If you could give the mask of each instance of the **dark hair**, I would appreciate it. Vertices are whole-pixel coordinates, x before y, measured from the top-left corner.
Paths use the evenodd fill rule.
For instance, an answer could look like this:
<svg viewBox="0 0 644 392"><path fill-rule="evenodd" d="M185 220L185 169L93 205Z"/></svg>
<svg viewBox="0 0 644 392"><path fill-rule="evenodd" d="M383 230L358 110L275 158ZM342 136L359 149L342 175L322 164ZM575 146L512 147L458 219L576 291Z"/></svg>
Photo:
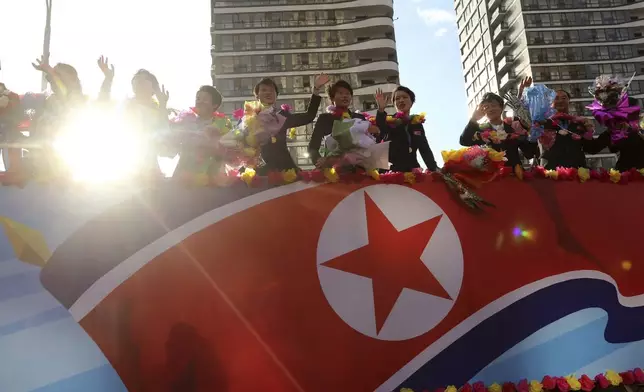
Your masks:
<svg viewBox="0 0 644 392"><path fill-rule="evenodd" d="M339 88L343 88L348 90L352 96L353 94L353 90L350 84L347 82L343 80L338 80L338 81L331 85L327 87L327 92L330 99L333 100Z"/></svg>
<svg viewBox="0 0 644 392"><path fill-rule="evenodd" d="M505 103L502 97L494 93L488 92L483 97L481 101L481 103L490 102L496 102L502 107L504 107Z"/></svg>
<svg viewBox="0 0 644 392"><path fill-rule="evenodd" d="M279 95L279 90L277 85L272 79L268 78L264 78L257 83L254 88L254 93L256 97L258 95L260 86L264 85L267 86L271 86L274 88L276 95Z"/></svg>
<svg viewBox="0 0 644 392"><path fill-rule="evenodd" d="M392 96L392 100L395 100L395 96L396 92L400 91L404 92L409 95L410 99L412 104L415 103L415 94L412 90L407 87L403 86L398 86L393 92Z"/></svg>
<svg viewBox="0 0 644 392"><path fill-rule="evenodd" d="M198 92L203 92L207 93L211 96L213 105L218 106L220 106L223 100L222 94L215 87L208 85L204 85L199 88Z"/></svg>
<svg viewBox="0 0 644 392"><path fill-rule="evenodd" d="M137 77L142 77L148 79L153 85L154 86L158 86L158 81L155 75L150 72L144 69L140 69L133 75L131 83L132 81L132 84Z"/></svg>
<svg viewBox="0 0 644 392"><path fill-rule="evenodd" d="M571 96L569 92L567 91L562 89L559 89L555 91L557 92L561 92L565 93L569 100L570 98L571 100Z"/></svg>

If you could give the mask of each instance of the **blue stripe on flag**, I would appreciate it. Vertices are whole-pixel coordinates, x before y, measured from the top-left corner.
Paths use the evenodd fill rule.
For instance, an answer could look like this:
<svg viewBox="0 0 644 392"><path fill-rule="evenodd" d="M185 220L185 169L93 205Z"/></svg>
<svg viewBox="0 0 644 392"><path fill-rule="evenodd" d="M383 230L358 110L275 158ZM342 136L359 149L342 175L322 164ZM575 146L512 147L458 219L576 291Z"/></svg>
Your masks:
<svg viewBox="0 0 644 392"><path fill-rule="evenodd" d="M0 302L9 299L16 298L35 293L43 291L43 288L39 278L40 271L36 270L20 274L0 278Z"/></svg>
<svg viewBox="0 0 644 392"><path fill-rule="evenodd" d="M109 365L105 365L100 367L77 375L69 378L43 387L35 390L32 392L85 392L89 391L96 392L127 392L127 390L113 368Z"/></svg>
<svg viewBox="0 0 644 392"><path fill-rule="evenodd" d="M48 323L66 318L71 316L65 307L60 306L60 307L45 311L36 315L10 324L0 327L0 336L9 335L17 332L23 330L40 326Z"/></svg>

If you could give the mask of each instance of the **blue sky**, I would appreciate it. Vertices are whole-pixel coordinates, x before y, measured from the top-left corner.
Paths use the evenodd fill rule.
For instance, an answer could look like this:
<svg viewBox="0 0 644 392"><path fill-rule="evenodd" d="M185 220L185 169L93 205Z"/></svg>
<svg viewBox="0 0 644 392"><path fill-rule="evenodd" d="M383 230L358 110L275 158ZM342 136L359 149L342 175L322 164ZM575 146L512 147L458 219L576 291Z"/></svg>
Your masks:
<svg viewBox="0 0 644 392"><path fill-rule="evenodd" d="M396 38L400 67L401 83L408 86L416 93L417 101L413 109L414 113L427 112L425 128L432 149L438 160L441 150L457 148L460 134L467 121L468 116L464 83L462 71L453 0L394 0Z"/></svg>

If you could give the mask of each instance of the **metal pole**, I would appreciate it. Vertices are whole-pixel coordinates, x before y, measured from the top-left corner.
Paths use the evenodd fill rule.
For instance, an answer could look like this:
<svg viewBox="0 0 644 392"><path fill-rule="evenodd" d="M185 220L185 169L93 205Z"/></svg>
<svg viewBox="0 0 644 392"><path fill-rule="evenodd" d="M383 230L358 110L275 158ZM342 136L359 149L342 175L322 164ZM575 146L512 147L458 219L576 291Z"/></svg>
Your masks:
<svg viewBox="0 0 644 392"><path fill-rule="evenodd" d="M51 26L52 0L45 0L46 6L46 21L44 34L43 53L43 62L49 64L50 52L51 30ZM45 91L47 87L47 79L45 74L43 73L42 77L41 86L41 91Z"/></svg>

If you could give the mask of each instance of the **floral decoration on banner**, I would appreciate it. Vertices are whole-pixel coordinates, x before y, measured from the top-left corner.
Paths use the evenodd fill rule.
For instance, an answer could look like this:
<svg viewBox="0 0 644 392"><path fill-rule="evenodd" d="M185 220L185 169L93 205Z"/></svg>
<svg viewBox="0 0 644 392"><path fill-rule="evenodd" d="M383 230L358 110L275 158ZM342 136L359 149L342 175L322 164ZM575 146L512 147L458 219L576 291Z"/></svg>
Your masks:
<svg viewBox="0 0 644 392"><path fill-rule="evenodd" d="M390 127L394 128L400 125L405 124L424 124L425 120L426 113L423 113L411 115L407 115L402 112L398 112L392 116L388 115L386 117L386 122ZM367 119L375 125L376 123L376 116L366 116Z"/></svg>
<svg viewBox="0 0 644 392"><path fill-rule="evenodd" d="M479 187L484 183L491 181L500 174L506 160L504 152L499 152L491 148L478 146L448 151L442 151L442 155L444 163L442 172L451 174L456 178L474 187Z"/></svg>
<svg viewBox="0 0 644 392"><path fill-rule="evenodd" d="M286 104L282 104L280 107L280 108L283 112L287 112L287 113L292 111L292 109L290 105Z"/></svg>
<svg viewBox="0 0 644 392"><path fill-rule="evenodd" d="M530 136L530 141L539 141L546 150L552 147L556 139L557 135L565 136L569 136L574 140L592 140L595 131L594 126L591 121L586 118L565 113L557 113L543 121L537 122L532 125ZM570 130L571 125L575 125L575 131Z"/></svg>
<svg viewBox="0 0 644 392"><path fill-rule="evenodd" d="M351 115L347 108L343 108L337 107L333 105L331 105L326 108L327 113L331 113L333 117L337 119L351 119Z"/></svg>
<svg viewBox="0 0 644 392"><path fill-rule="evenodd" d="M481 140L487 144L499 144L508 139L513 140L526 136L528 133L523 126L520 121L508 117L503 120L504 127L498 130L491 124L487 122L479 124L479 132L475 133L473 140ZM513 132L509 133L505 131L505 125L509 125L513 130Z"/></svg>
<svg viewBox="0 0 644 392"><path fill-rule="evenodd" d="M593 390L599 390L628 385L639 385L644 384L644 371L639 368L620 373L610 370L591 378L585 374L578 378L574 375L570 375L563 377L558 377L546 376L540 381L523 379L516 384L511 382L506 382L502 384L494 383L487 386L481 382L476 382L473 384L467 383L460 388L453 385L448 386L444 388L438 388L433 392L532 392L555 391L563 392L576 391L580 391L589 392ZM399 392L416 392L411 388L402 388Z"/></svg>

